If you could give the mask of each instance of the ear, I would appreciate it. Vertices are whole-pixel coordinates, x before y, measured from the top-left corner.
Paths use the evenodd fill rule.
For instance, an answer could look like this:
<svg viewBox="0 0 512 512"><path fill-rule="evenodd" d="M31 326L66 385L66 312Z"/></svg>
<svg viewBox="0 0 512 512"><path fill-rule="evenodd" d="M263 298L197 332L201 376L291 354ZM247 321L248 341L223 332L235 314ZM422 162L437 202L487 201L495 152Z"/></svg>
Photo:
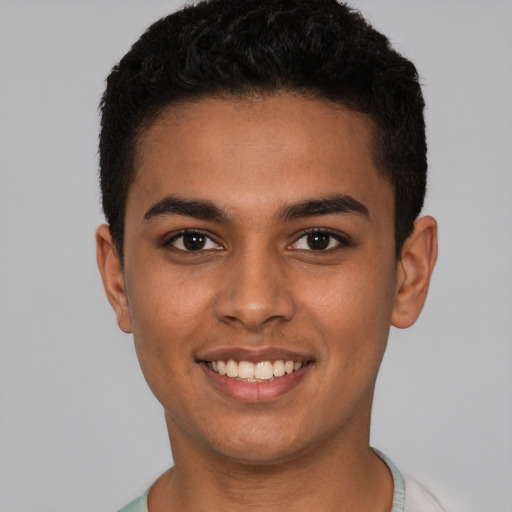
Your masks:
<svg viewBox="0 0 512 512"><path fill-rule="evenodd" d="M97 261L106 294L109 301L116 314L118 324L121 330L127 333L132 332L131 324L126 293L122 266L109 229L108 225L101 225L96 232Z"/></svg>
<svg viewBox="0 0 512 512"><path fill-rule="evenodd" d="M414 230L410 237L405 242L397 269L397 285L393 310L390 323L397 328L406 328L412 325L418 317L423 307L427 294L431 276L437 257L438 246L437 241L437 223L432 217L426 216L416 220Z"/></svg>

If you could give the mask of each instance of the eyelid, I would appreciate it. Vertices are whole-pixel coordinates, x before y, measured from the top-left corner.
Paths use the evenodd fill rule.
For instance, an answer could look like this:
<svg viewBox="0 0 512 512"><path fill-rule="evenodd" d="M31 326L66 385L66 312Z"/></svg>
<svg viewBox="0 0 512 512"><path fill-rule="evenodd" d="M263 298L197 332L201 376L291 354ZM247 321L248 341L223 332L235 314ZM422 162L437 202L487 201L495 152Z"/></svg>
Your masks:
<svg viewBox="0 0 512 512"><path fill-rule="evenodd" d="M165 236L162 242L162 247L172 247L178 251L184 252L197 253L215 250L219 251L226 248L216 238L206 231L195 228L186 228L169 234ZM293 236L293 242L287 246L288 250L302 238L315 233L325 234L335 239L338 243L336 246L329 249L315 251L314 249L290 249L293 250L301 250L315 252L327 252L353 245L351 237L345 233L329 228L318 228L308 228L301 231ZM198 234L203 236L218 247L214 249L200 249L196 251L190 251L172 246L172 243L181 237L192 234Z"/></svg>
<svg viewBox="0 0 512 512"><path fill-rule="evenodd" d="M347 247L353 245L351 238L346 234L330 228L307 228L302 231L294 237L294 241L290 244L289 244L288 248L298 243L299 240L311 234L319 233L321 234L325 234L335 239L338 243L336 246L331 248L322 250L306 249L290 249L293 250L302 250L306 251L311 252L323 253L335 250L340 248Z"/></svg>
<svg viewBox="0 0 512 512"><path fill-rule="evenodd" d="M216 240L213 236L204 230L192 228L185 228L167 235L162 242L162 247L172 247L177 251L193 253L198 253L205 252L211 250L217 250L219 251L224 249L223 245ZM183 249L179 249L171 244L182 236L196 234L203 236L216 245L219 248L211 249L200 249L196 251L190 251Z"/></svg>

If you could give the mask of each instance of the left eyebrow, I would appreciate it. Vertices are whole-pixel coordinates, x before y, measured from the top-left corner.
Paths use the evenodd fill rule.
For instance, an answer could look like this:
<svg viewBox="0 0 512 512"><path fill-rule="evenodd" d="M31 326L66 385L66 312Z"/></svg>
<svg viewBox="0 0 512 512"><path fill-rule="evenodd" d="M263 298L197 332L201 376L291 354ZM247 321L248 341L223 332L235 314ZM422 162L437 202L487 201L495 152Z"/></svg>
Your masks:
<svg viewBox="0 0 512 512"><path fill-rule="evenodd" d="M355 213L368 218L370 217L368 209L364 204L347 195L336 195L320 199L314 199L296 203L286 206L278 213L277 217L278 221L282 222L309 217L333 214L350 214Z"/></svg>

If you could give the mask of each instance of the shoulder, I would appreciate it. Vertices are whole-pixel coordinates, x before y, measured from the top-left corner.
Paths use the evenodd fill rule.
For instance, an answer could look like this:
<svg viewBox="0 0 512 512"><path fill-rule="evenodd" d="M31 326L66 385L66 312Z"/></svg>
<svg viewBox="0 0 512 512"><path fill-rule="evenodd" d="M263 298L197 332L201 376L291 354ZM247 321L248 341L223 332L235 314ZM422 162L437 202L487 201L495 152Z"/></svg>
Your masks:
<svg viewBox="0 0 512 512"><path fill-rule="evenodd" d="M405 494L405 503L404 512L446 512L438 501L431 492L430 492L413 478L404 474Z"/></svg>

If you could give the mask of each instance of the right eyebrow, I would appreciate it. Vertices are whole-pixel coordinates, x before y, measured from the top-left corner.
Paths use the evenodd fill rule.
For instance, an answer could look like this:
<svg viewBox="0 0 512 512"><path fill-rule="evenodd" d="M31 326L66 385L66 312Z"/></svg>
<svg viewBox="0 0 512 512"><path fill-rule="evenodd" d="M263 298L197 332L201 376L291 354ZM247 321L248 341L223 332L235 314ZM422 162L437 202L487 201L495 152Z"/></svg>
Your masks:
<svg viewBox="0 0 512 512"><path fill-rule="evenodd" d="M170 215L181 215L196 218L201 220L224 221L228 218L224 212L210 202L202 200L190 200L171 195L168 195L150 207L143 216L143 221L148 222L158 217Z"/></svg>

